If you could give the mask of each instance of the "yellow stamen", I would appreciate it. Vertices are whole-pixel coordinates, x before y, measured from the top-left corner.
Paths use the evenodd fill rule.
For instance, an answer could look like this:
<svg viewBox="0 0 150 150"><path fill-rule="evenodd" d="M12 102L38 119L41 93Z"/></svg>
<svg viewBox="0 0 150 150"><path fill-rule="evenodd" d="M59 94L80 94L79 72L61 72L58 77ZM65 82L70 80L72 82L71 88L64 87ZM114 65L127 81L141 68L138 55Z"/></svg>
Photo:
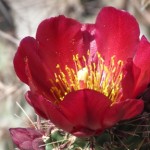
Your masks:
<svg viewBox="0 0 150 150"><path fill-rule="evenodd" d="M106 65L104 60L99 53L97 53L97 57L98 59L97 63L91 63L93 62L87 64L87 61L85 57L79 58L78 54L74 55L73 56L73 60L75 68L76 69L71 68L66 65L63 72L59 64L55 67L59 70L59 74L54 73L55 77L55 81L51 80L52 85L53 85L50 90L56 100L63 100L65 96L69 93L73 91L84 89L89 89L97 91L103 94L109 98L112 102L113 103L117 101L121 98L122 94L121 81L123 77L122 69L123 65L123 61L120 60L116 62L115 56L111 57L109 65Z"/></svg>

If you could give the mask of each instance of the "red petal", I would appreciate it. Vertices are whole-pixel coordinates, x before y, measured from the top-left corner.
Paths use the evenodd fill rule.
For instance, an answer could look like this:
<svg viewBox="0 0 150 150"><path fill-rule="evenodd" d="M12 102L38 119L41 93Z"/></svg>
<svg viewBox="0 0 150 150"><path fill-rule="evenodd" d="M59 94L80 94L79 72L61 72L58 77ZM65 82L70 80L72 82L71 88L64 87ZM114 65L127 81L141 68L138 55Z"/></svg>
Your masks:
<svg viewBox="0 0 150 150"><path fill-rule="evenodd" d="M145 37L142 37L141 41L139 44L138 50L137 51L133 59L133 61L131 60L128 61L124 69L125 73L125 77L122 81L123 93L123 99L130 98L134 98L140 95L147 87L150 82L150 68L148 64L150 64L150 58L149 60L150 52L150 44L146 39Z"/></svg>
<svg viewBox="0 0 150 150"><path fill-rule="evenodd" d="M137 99L128 99L125 101L121 102L122 108L125 112L123 117L122 120L125 120L130 119L138 115L143 111L144 105L143 100Z"/></svg>
<svg viewBox="0 0 150 150"><path fill-rule="evenodd" d="M124 115L125 112L124 111L122 108L122 107L121 103L116 103L118 104L115 104L109 107L105 112L103 118L103 123L102 123L105 128L109 128L116 124L117 122L121 120Z"/></svg>
<svg viewBox="0 0 150 150"><path fill-rule="evenodd" d="M71 123L73 123L75 127L84 127L92 130L103 129L102 125L101 124L101 120L103 117L105 111L109 106L111 103L109 99L102 94L92 90L86 89L84 90L76 91L68 94L60 104L60 107L65 115Z"/></svg>
<svg viewBox="0 0 150 150"><path fill-rule="evenodd" d="M43 97L39 95L34 94L33 95L31 91L28 91L25 96L26 99L28 103L32 106L33 106L33 107L38 115L46 119L48 119L48 117L47 113L45 109L45 105L41 102L43 102L42 99L43 101Z"/></svg>
<svg viewBox="0 0 150 150"><path fill-rule="evenodd" d="M135 94L135 91L136 83L140 74L140 69L135 66L135 64L133 64L133 60L132 59L128 59L127 64L125 66L123 71L124 71L125 76L122 81L123 96L122 98L123 100L129 98L134 98L138 96L138 95Z"/></svg>
<svg viewBox="0 0 150 150"><path fill-rule="evenodd" d="M33 41L35 40L30 37L27 38L22 40L15 55L14 60L14 68L18 77L19 77L21 81L26 82L24 83L28 84L28 78L26 74L25 67L25 58L26 56L24 51L22 50L25 48L22 48L22 45L24 45L24 41L26 41L26 39L31 39L31 41ZM33 44L32 45L31 43L32 47L34 47ZM28 45L27 46L28 48ZM30 49L30 46L29 47Z"/></svg>
<svg viewBox="0 0 150 150"><path fill-rule="evenodd" d="M130 119L136 116L142 112L144 105L143 106L143 101L135 99L130 99L116 103L108 108L109 109L105 112L104 117L103 124L106 128L110 127L114 125L119 121L123 120Z"/></svg>
<svg viewBox="0 0 150 150"><path fill-rule="evenodd" d="M106 7L102 9L97 18L96 23L96 38L98 49L99 53L100 52L107 62L109 61L111 56L116 55L117 60L126 60L127 57L132 57L135 52L137 44L138 44L139 40L139 28L135 18L128 13L124 11L121 11L111 7Z"/></svg>
<svg viewBox="0 0 150 150"><path fill-rule="evenodd" d="M78 22L74 20L69 18L65 18L64 16L60 16L56 17L44 20L39 26L37 31L37 35L36 37L39 44L39 48L40 48L39 54L41 58L46 64L52 72L57 72L56 67L57 64L60 64L62 70L64 69L65 65L68 65L70 67L74 67L73 59L73 55L79 53L77 54L82 54L83 46L83 42L81 29L82 25Z"/></svg>
<svg viewBox="0 0 150 150"><path fill-rule="evenodd" d="M38 45L35 40L35 39L31 37L27 37L22 40L19 47L14 59L14 64L15 70L18 76L21 80L29 85L32 90L37 90L46 95L50 96L50 91L49 93L50 86L50 82L49 80L51 75L49 70L45 67L44 61L42 60L41 59L38 53L39 49L38 50Z"/></svg>
<svg viewBox="0 0 150 150"><path fill-rule="evenodd" d="M149 55L150 57L150 44L144 36L140 39L142 40L140 41L138 49L134 57L134 62L136 65L138 67L144 70L148 70L150 72L149 66L145 65L150 63Z"/></svg>
<svg viewBox="0 0 150 150"><path fill-rule="evenodd" d="M77 136L91 136L91 135L99 133L103 131L103 128L101 124L101 119L105 110L109 107L110 103L110 101L103 95L98 92L91 90L83 90L74 92L68 94L63 101L59 103L59 106L53 104L45 99L40 95L37 95L30 92L27 93L26 98L29 102L34 108L37 113L38 114L43 117L47 119L49 119L58 127L73 134Z"/></svg>
<svg viewBox="0 0 150 150"><path fill-rule="evenodd" d="M69 132L71 131L73 126L72 123L69 122L64 115L61 110L58 106L59 105L56 105L52 103L46 99L41 96L43 95L39 95L34 93L34 94L29 91L26 95L26 98L30 105L32 105L35 110L37 114L46 119L50 119L56 126L64 130Z"/></svg>
<svg viewBox="0 0 150 150"><path fill-rule="evenodd" d="M150 44L144 36L143 36L140 43L137 51L134 57L133 61L136 66L140 69L140 73L138 77L137 79L136 77L136 84L135 91L135 95L141 94L141 92L143 92L147 87L150 82L150 66L149 68L150 60Z"/></svg>

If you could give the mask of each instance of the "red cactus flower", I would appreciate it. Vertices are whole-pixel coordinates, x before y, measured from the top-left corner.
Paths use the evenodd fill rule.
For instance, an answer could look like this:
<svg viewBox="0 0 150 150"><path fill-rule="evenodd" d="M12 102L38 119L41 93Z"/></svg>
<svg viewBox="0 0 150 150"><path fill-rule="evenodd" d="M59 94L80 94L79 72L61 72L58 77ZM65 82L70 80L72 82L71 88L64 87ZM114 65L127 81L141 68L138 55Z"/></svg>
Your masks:
<svg viewBox="0 0 150 150"><path fill-rule="evenodd" d="M50 119L56 126L76 136L80 136L84 137L91 136L102 133L106 129L111 127L121 120L129 119L141 113L143 109L143 101L135 98L145 90L150 80L150 67L146 64L150 64L150 44L144 36L140 39L139 36L139 27L134 17L125 11L121 11L111 7L104 7L98 15L95 24L82 24L72 19L60 16L44 20L39 26L37 30L36 38L27 37L22 40L14 59L14 64L15 70L19 78L30 87L30 91L26 95L26 99L34 108L37 114L46 119Z"/></svg>
<svg viewBox="0 0 150 150"><path fill-rule="evenodd" d="M45 144L42 139L42 136L45 134L41 132L41 131L30 128L11 128L10 130L9 128L11 136L13 141L16 145L16 146L22 150L45 150L45 146L44 146Z"/></svg>

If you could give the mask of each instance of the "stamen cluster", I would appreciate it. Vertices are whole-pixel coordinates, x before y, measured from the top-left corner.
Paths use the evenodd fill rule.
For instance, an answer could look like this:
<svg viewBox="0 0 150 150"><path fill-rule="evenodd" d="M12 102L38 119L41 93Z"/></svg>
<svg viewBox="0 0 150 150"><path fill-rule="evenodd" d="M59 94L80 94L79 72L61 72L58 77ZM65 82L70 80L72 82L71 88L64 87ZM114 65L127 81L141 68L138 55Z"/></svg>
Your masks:
<svg viewBox="0 0 150 150"><path fill-rule="evenodd" d="M51 87L50 91L53 95L56 100L61 99L59 100L63 100L65 96L66 95L71 92L83 89L89 89L97 91L103 94L109 98L112 102L112 103L115 102L121 98L122 94L121 81L123 77L122 66L123 68L123 61L120 60L116 62L115 57L116 56L112 56L108 66L106 65L104 60L99 53L97 53L97 57L98 59L97 63L93 62L87 63L87 59L84 55L80 60L78 54L74 55L73 56L74 68L71 68L66 65L65 68L65 72L63 71L62 70L59 64L57 64L56 68L59 69L59 74L54 73L55 77L55 82L54 80L50 80L53 86Z"/></svg>

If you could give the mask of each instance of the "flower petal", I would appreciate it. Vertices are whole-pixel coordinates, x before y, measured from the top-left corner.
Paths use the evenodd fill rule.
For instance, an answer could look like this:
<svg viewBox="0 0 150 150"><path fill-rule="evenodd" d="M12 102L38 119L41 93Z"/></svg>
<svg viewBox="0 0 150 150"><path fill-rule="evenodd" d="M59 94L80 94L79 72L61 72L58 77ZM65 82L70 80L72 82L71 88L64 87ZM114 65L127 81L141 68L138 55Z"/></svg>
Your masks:
<svg viewBox="0 0 150 150"><path fill-rule="evenodd" d="M72 123L70 123L64 115L61 110L58 106L59 105L54 104L50 101L46 99L41 95L36 94L38 93L33 93L29 91L26 94L26 100L30 103L28 104L32 105L37 114L42 117L46 119L50 119L56 126L64 130L69 132L71 131L73 127Z"/></svg>
<svg viewBox="0 0 150 150"><path fill-rule="evenodd" d="M125 112L123 118L120 120L125 120L130 119L138 115L143 111L144 105L143 100L137 99L128 99L122 102L121 103L122 107L121 105L122 108Z"/></svg>
<svg viewBox="0 0 150 150"><path fill-rule="evenodd" d="M128 59L128 61L124 69L125 76L122 81L123 93L123 99L128 98L134 98L139 96L147 87L150 82L150 68L148 64L150 64L150 58L149 60L150 52L150 44L145 37L142 37L141 41L140 42L136 53L133 59Z"/></svg>
<svg viewBox="0 0 150 150"><path fill-rule="evenodd" d="M49 119L58 127L77 136L81 136L85 137L86 136L90 136L99 133L103 131L103 128L101 124L101 119L105 110L108 108L111 103L109 99L102 94L98 92L91 90L85 89L87 90L83 90L74 92L68 94L63 101L59 103L59 106L53 104L49 101L45 99L40 95L34 94L30 92L27 93L26 96L27 101L32 105L37 113L38 114L43 117L47 119Z"/></svg>
<svg viewBox="0 0 150 150"><path fill-rule="evenodd" d="M84 53L83 44L83 39L81 30L82 24L72 19L64 17L65 16L60 16L56 17L44 20L39 26L37 30L37 33L36 38L39 44L39 50L40 48L39 54L41 58L44 62L51 72L57 72L56 65L58 64L60 65L62 70L65 72L65 66L67 65L70 67L74 68L73 55L78 54L79 54L79 57L82 57L82 53Z"/></svg>
<svg viewBox="0 0 150 150"><path fill-rule="evenodd" d="M144 108L143 101L141 100L133 99L130 99L116 103L111 106L108 109L105 113L104 116L103 125L107 128L111 127L117 123L118 122L122 120L130 119L141 113L143 110L143 106Z"/></svg>
<svg viewBox="0 0 150 150"><path fill-rule="evenodd" d="M134 98L138 96L137 94L136 96L135 90L136 84L141 71L140 70L139 68L134 65L136 64L134 64L132 59L128 59L126 65L124 67L123 71L125 76L124 77L121 82L123 91L123 96L122 98L123 100L129 98Z"/></svg>
<svg viewBox="0 0 150 150"><path fill-rule="evenodd" d="M138 77L139 78L136 78L135 95L140 94L145 90L150 82L150 66L149 68L150 60L150 44L144 36L143 36L140 43L137 51L133 59L134 64L140 69L140 73Z"/></svg>
<svg viewBox="0 0 150 150"><path fill-rule="evenodd" d="M103 117L105 111L109 106L111 103L109 99L102 94L93 90L85 89L84 90L76 91L68 94L60 104L60 109L61 107L62 111L68 119L69 121L73 123L75 127L79 127L78 126L83 127L90 128L88 129L94 130L103 129L102 125L101 124L101 120Z"/></svg>
<svg viewBox="0 0 150 150"><path fill-rule="evenodd" d="M111 56L115 55L117 60L126 60L127 57L132 57L136 50L136 47L139 41L139 28L135 18L128 13L127 12L118 10L112 7L104 7L99 14L96 21L96 38L98 49L98 50L102 56L108 64L109 61Z"/></svg>
<svg viewBox="0 0 150 150"><path fill-rule="evenodd" d="M121 120L124 115L125 112L124 111L122 108L122 107L121 103L116 103L118 104L115 104L109 107L105 112L105 114L104 114L102 123L105 128L109 128L113 126L119 121Z"/></svg>
<svg viewBox="0 0 150 150"><path fill-rule="evenodd" d="M25 59L26 55L24 49L27 49L25 48L26 46L28 50L28 46L30 49L30 45L28 43L28 42L24 42L28 40L30 42L29 43L33 43L31 45L34 50L35 48L34 49L35 44L33 44L34 42L35 43L33 38L29 37L28 37L24 39L23 39L20 44L15 55L13 63L14 63L14 68L17 75L20 79L22 81L26 83L27 85L28 83L28 78L26 74L25 67Z"/></svg>
<svg viewBox="0 0 150 150"><path fill-rule="evenodd" d="M49 93L50 85L50 80L49 82L50 77L54 76L53 74L49 74L51 73L46 67L43 61L40 57L38 53L39 49L38 50L38 45L35 39L31 37L25 37L21 42L16 54L14 58L14 66L16 73L20 79L21 80L30 86L30 89L34 91L41 91L39 92L44 93L45 96L50 97L50 91Z"/></svg>

